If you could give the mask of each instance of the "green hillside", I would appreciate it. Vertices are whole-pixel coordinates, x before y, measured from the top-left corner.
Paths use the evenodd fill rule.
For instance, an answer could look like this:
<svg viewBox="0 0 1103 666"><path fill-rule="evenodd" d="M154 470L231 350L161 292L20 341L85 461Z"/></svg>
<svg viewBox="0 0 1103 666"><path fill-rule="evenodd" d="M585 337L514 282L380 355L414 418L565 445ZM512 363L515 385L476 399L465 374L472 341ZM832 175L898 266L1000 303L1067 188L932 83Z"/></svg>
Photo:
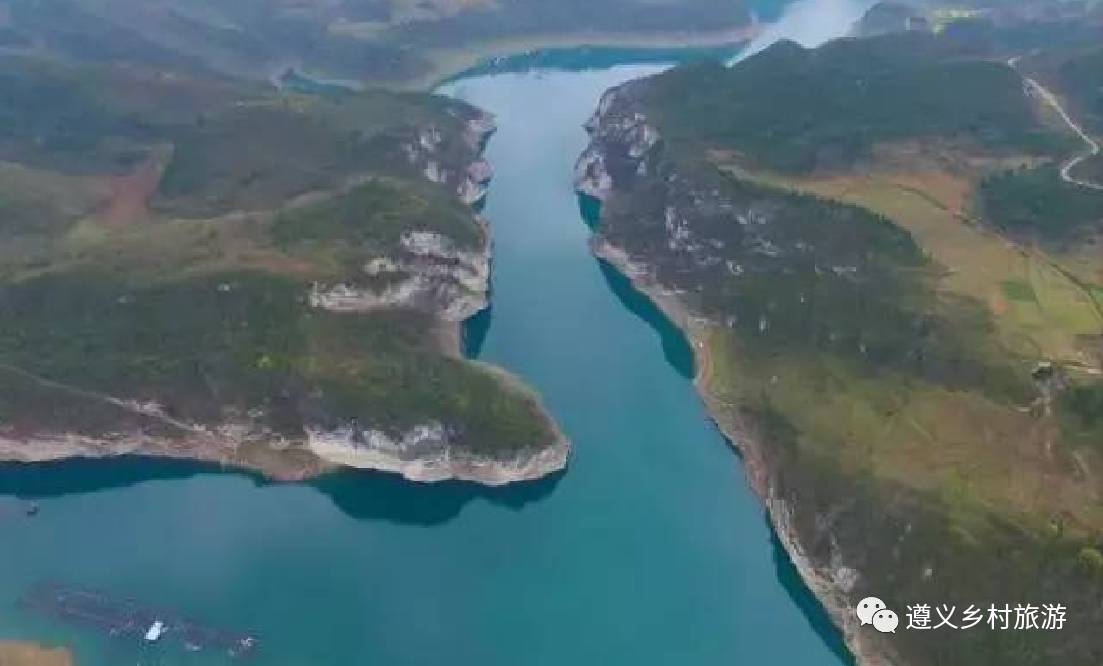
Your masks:
<svg viewBox="0 0 1103 666"><path fill-rule="evenodd" d="M66 435L99 438L153 425L173 437L188 437L192 425L212 430L246 422L258 433L237 462L278 474L307 472L313 464L299 450L309 428L332 429L357 424L394 435L425 422L443 423L455 446L497 459L552 443L552 426L531 394L508 386L486 368L455 358L456 323L440 319L449 298L375 308L370 312L329 312L308 298L315 284L375 289L407 278L430 258L412 253L403 240L411 232L435 235L446 248L478 255L487 241L485 229L455 195L456 180L440 185L425 180L413 152L426 131L437 137L428 156L456 175L476 156L465 126L478 113L468 106L436 97L375 92L327 99L129 65L70 65L18 57L0 58L0 340L0 424L28 439ZM167 419L139 419L120 404L154 404ZM394 272L366 274L365 262L382 258L396 263ZM441 289L460 290L441 276Z"/></svg>
<svg viewBox="0 0 1103 666"><path fill-rule="evenodd" d="M909 138L943 138L995 149L1050 149L1054 139L1036 126L1028 100L1021 93L1020 77L1001 62L961 57L956 43L926 35L912 34L833 42L813 51L792 43L780 43L729 70L711 62L683 68L656 78L646 93L650 115L672 141L734 150L761 167L783 171L799 172L846 167L866 157L877 142Z"/></svg>

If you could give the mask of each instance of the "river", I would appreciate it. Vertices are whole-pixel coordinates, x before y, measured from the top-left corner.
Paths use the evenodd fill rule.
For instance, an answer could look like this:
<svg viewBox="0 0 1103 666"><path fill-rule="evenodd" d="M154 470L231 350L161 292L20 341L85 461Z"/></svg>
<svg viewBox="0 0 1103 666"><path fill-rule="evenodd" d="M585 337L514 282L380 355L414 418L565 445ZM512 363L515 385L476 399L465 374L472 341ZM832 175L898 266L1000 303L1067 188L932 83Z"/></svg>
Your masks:
<svg viewBox="0 0 1103 666"><path fill-rule="evenodd" d="M848 661L837 635L771 535L763 509L749 489L738 459L709 421L691 385L692 356L677 331L619 276L600 265L587 251L588 230L571 187L572 164L587 140L581 128L604 88L661 67L650 63L579 71L545 70L479 75L449 83L441 90L497 113L499 129L486 151L497 172L486 209L495 237L493 309L470 326L471 352L513 370L539 391L575 446L568 472L537 483L494 490L453 483L419 487L382 474L345 472L308 484L267 484L252 476L187 463L131 459L0 466L0 605L0 636L71 645L81 666L229 663L227 659L165 645L139 646L27 614L14 603L36 580L59 580L130 596L216 624L253 631L261 641L255 664L298 666L361 664L490 666L787 664L834 666ZM39 515L29 519L10 509L16 498L37 500Z"/></svg>

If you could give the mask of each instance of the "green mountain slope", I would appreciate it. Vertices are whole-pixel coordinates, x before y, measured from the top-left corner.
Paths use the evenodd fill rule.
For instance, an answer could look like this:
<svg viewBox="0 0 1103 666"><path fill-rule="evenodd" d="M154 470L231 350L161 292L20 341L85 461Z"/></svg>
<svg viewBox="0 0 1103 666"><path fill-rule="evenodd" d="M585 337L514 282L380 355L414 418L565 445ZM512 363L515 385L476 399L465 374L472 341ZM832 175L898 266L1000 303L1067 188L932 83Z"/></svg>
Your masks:
<svg viewBox="0 0 1103 666"><path fill-rule="evenodd" d="M19 57L0 58L0 315L0 456L18 459L139 452L219 460L290 478L318 472L338 463L397 470L415 478L465 477L494 483L537 476L563 465L567 446L533 396L499 371L458 359L458 323L485 305L489 241L486 227L460 199L479 192L486 170L478 155L490 119L466 105L426 95L350 94L334 99L288 94L212 77L177 74L130 65L70 65Z"/></svg>

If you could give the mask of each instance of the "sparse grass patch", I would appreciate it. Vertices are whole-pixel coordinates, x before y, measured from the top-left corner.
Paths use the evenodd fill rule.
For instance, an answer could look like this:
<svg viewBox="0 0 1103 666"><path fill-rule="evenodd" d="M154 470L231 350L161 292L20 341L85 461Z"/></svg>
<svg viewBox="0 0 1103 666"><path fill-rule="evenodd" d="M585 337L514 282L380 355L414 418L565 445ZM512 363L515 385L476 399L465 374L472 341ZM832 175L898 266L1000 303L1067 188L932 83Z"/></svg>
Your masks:
<svg viewBox="0 0 1103 666"><path fill-rule="evenodd" d="M891 372L869 377L825 356L795 355L762 357L728 331L715 330L708 340L715 367L708 386L725 404L754 406L782 413L794 429L799 455L827 458L851 474L868 474L920 492L942 496L955 503L1028 521L1041 528L1051 517L1067 513L1082 530L1103 530L1103 509L1094 499L1100 488L1093 479L1077 479L1067 471L1074 463L1049 450L1046 443L1054 429L1015 403L997 401L971 390L951 390Z"/></svg>
<svg viewBox="0 0 1103 666"><path fill-rule="evenodd" d="M1004 293L1007 298L1018 301L1029 302L1036 302L1036 296L1034 290L1029 283L1021 280L1004 280L1001 284Z"/></svg>

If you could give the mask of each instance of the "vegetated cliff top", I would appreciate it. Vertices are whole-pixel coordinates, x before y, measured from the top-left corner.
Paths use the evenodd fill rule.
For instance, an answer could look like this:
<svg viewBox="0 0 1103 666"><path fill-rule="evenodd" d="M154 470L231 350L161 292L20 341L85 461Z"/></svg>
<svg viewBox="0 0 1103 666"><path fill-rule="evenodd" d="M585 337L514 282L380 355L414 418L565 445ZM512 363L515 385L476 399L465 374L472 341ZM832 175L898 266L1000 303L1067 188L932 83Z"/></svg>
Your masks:
<svg viewBox="0 0 1103 666"><path fill-rule="evenodd" d="M909 138L942 138L969 142L985 148L1037 151L1051 149L1052 136L1037 123L1018 74L1002 62L980 57L965 43L924 34L910 33L857 40L840 40L816 49L806 49L792 42L781 42L729 69L714 62L679 68L654 78L647 87L645 104L664 136L676 141L693 141L736 151L757 165L780 171L803 172L848 166L867 156L876 143Z"/></svg>
<svg viewBox="0 0 1103 666"><path fill-rule="evenodd" d="M364 429L395 437L419 425L439 424L452 445L496 459L553 442L552 427L530 394L513 389L488 370L457 358L451 344L456 321L484 299L487 231L456 194L477 154L483 115L462 103L424 94L346 93L335 98L279 93L270 88L128 64L81 65L4 55L0 60L0 291L0 437L18 457L34 458L41 441L83 437L110 454L112 440L126 448L147 439L168 442L156 453L215 457L289 476L311 471L316 464L301 449L308 430Z"/></svg>
<svg viewBox="0 0 1103 666"><path fill-rule="evenodd" d="M917 7L903 2L882 1L875 4L866 11L852 29L852 35L860 37L868 37L890 33L899 33L911 30L925 28L930 25L924 11Z"/></svg>
<svg viewBox="0 0 1103 666"><path fill-rule="evenodd" d="M329 77L377 82L402 82L424 75L434 67L428 49L464 47L495 39L565 35L575 33L669 33L673 31L717 30L745 25L751 20L745 7L737 0L604 0L595 3L588 0L437 0L340 0L336 2L300 2L289 0L240 0L233 2L197 0L134 3L129 0L0 0L0 44L104 61L131 60L162 66L208 68L227 73L265 78L279 67L295 66Z"/></svg>

